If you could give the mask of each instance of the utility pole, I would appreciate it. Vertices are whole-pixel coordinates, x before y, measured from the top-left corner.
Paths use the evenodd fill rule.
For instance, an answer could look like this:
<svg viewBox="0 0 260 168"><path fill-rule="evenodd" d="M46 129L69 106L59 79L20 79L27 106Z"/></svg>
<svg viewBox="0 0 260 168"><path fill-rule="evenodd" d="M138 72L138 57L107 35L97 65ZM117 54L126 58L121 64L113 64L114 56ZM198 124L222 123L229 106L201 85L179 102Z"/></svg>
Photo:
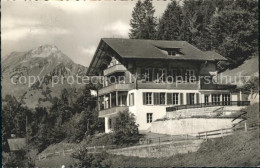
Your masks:
<svg viewBox="0 0 260 168"><path fill-rule="evenodd" d="M28 136L28 112L26 112L26 149L27 161L27 165L29 168L29 149Z"/></svg>

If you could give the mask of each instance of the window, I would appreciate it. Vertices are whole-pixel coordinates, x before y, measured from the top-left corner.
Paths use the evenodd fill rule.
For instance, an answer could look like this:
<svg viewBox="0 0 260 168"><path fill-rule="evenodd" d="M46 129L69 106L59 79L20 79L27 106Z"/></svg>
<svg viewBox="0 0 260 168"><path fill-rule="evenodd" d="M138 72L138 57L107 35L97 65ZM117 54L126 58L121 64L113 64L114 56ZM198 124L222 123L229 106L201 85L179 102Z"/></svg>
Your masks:
<svg viewBox="0 0 260 168"><path fill-rule="evenodd" d="M147 68L145 69L141 69L141 79L144 81L152 81L152 75L153 69L151 68Z"/></svg>
<svg viewBox="0 0 260 168"><path fill-rule="evenodd" d="M178 93L173 93L173 102L174 106L176 104L178 104Z"/></svg>
<svg viewBox="0 0 260 168"><path fill-rule="evenodd" d="M220 105L220 94L212 94L212 104L219 105Z"/></svg>
<svg viewBox="0 0 260 168"><path fill-rule="evenodd" d="M147 123L151 123L152 121L152 119L153 113L147 113Z"/></svg>
<svg viewBox="0 0 260 168"><path fill-rule="evenodd" d="M177 82L175 81L180 80L181 74L180 69L169 69L167 74L168 76L168 81L173 82Z"/></svg>
<svg viewBox="0 0 260 168"><path fill-rule="evenodd" d="M193 93L191 93L189 94L190 98L190 103L188 104L192 104L190 105L195 104L195 94Z"/></svg>
<svg viewBox="0 0 260 168"><path fill-rule="evenodd" d="M190 82L194 82L195 80L195 71L193 70L186 70L186 74L185 81Z"/></svg>
<svg viewBox="0 0 260 168"><path fill-rule="evenodd" d="M152 103L152 93L150 92L144 92L143 95L143 104L146 105L151 105Z"/></svg>
<svg viewBox="0 0 260 168"><path fill-rule="evenodd" d="M208 105L209 103L209 95L205 95L204 99L205 105Z"/></svg>
<svg viewBox="0 0 260 168"><path fill-rule="evenodd" d="M164 93L153 93L154 97L154 105L165 105L166 103L166 99L165 95L167 94Z"/></svg>
<svg viewBox="0 0 260 168"><path fill-rule="evenodd" d="M133 106L134 104L134 93L130 93L129 96L129 106Z"/></svg>
<svg viewBox="0 0 260 168"><path fill-rule="evenodd" d="M225 105L230 105L230 94L222 94L222 104Z"/></svg>
<svg viewBox="0 0 260 168"><path fill-rule="evenodd" d="M165 105L165 93L160 93L160 103L161 105Z"/></svg>
<svg viewBox="0 0 260 168"><path fill-rule="evenodd" d="M115 65L119 64L119 63L113 56L112 59L108 67L111 67Z"/></svg>
<svg viewBox="0 0 260 168"><path fill-rule="evenodd" d="M168 51L168 55L173 56L177 55L176 54L176 52L174 51Z"/></svg>
<svg viewBox="0 0 260 168"><path fill-rule="evenodd" d="M180 94L176 93L167 93L167 104L170 105L174 105L178 104L178 95Z"/></svg>
<svg viewBox="0 0 260 168"><path fill-rule="evenodd" d="M157 78L156 78L158 82L160 82L164 81L165 83L166 79L166 69L160 68L162 69L158 69Z"/></svg>

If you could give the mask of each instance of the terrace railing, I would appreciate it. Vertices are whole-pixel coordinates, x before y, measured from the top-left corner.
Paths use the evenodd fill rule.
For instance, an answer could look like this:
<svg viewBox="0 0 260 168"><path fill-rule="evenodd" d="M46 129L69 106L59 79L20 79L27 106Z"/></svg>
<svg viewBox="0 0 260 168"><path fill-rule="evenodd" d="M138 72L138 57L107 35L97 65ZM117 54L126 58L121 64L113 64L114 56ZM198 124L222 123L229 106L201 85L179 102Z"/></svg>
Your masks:
<svg viewBox="0 0 260 168"><path fill-rule="evenodd" d="M250 105L250 101L230 101L226 102L218 102L202 103L186 105L180 105L171 107L167 107L166 110L166 112L170 112L184 109L199 108L207 107L224 106L246 106Z"/></svg>

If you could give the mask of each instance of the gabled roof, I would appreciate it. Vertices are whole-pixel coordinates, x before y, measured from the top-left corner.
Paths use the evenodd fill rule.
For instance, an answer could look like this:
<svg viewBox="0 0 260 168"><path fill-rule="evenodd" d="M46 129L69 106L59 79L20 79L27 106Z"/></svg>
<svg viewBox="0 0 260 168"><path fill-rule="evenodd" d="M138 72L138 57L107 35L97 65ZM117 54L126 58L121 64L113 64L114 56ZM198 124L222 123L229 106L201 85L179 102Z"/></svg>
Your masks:
<svg viewBox="0 0 260 168"><path fill-rule="evenodd" d="M150 40L132 39L128 39L108 38L102 38L103 41L107 44L123 58L146 58L167 59L171 59L192 60L207 60L212 61L216 60L212 55L208 55L202 51L185 41L177 41L155 40ZM177 56L170 56L164 53L160 48L171 49L169 48L176 49L180 49L181 54L183 55ZM219 54L218 61L221 56ZM222 59L226 59L224 58L222 57Z"/></svg>
<svg viewBox="0 0 260 168"><path fill-rule="evenodd" d="M221 55L214 51L207 51L203 53L205 53L205 54L211 57L213 57L211 58L217 60L221 61L225 61L229 60L227 59Z"/></svg>
<svg viewBox="0 0 260 168"><path fill-rule="evenodd" d="M114 38L102 38L99 44L104 43L110 47L117 55L123 59L156 59L179 60L188 60L195 61L193 60L202 61L214 61L227 60L224 57L214 52L204 52L200 50L194 46L185 41L177 41L155 40L132 39ZM98 55L101 45L99 45L90 65L87 73L89 74L94 69L98 66ZM171 49L178 50L178 56L172 56L167 54L163 49L167 50Z"/></svg>

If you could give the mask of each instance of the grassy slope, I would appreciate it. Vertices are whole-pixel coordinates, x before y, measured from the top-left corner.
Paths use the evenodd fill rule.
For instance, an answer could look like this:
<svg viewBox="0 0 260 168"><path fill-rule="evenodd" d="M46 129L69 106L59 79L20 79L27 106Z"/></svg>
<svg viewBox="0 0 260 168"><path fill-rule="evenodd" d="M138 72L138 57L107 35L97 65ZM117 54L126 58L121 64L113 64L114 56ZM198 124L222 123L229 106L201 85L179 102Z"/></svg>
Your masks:
<svg viewBox="0 0 260 168"><path fill-rule="evenodd" d="M248 132L241 131L229 136L223 138L212 139L207 142L202 143L201 147L196 153L181 154L166 158L146 158L130 157L122 156L108 155L108 158L103 162L110 162L112 167L149 167L190 166L197 166L195 167L208 166L220 167L224 166L241 167L256 166L260 165L260 160L259 135L259 130L256 130ZM46 160L36 161L36 166L43 167L59 167L62 165L68 166L73 164L77 161L69 156L58 156L51 158L47 158ZM62 149L57 147L52 146L53 149Z"/></svg>
<svg viewBox="0 0 260 168"><path fill-rule="evenodd" d="M112 163L112 167L124 166L139 167L147 167L154 166L158 167L171 166L195 166L199 167L204 166L216 166L214 167L223 166L255 166L260 165L260 157L259 142L258 135L259 131L254 131L252 132L243 132L237 133L231 136L226 137L223 139L219 138L217 139L213 139L203 143L201 147L197 152L193 153L183 154L177 155L167 158L158 158L158 159L118 156L110 156L109 159Z"/></svg>
<svg viewBox="0 0 260 168"><path fill-rule="evenodd" d="M254 76L258 74L259 76L258 70L259 72L259 65L258 56L255 56L250 59L245 61L243 64L236 68L231 70L227 70L220 74L219 73L219 77L220 77L222 73L222 78L225 82L225 80L224 76L231 76L231 82L234 82L235 78L238 82L238 77L241 72L241 76ZM236 76L237 76L237 78L233 77Z"/></svg>
<svg viewBox="0 0 260 168"><path fill-rule="evenodd" d="M212 139L207 142L202 143L201 148L197 152L193 153L183 154L172 156L173 157L155 159L151 158L144 158L132 157L109 155L104 162L110 162L112 167L124 167L128 166L133 167L142 167L185 166L194 166L198 167L205 166L213 166L217 167L222 166L233 166L231 167L240 166L256 166L260 165L259 131L258 130L247 132L241 131L229 136L223 138ZM94 140L95 142L83 140L80 144L65 143L63 142L56 144L51 145L41 153L46 153L58 151L74 148L73 149L84 146L105 145L110 145L111 141L108 136L101 138L101 136L97 136ZM62 165L68 166L73 164L77 161L69 156L58 156L51 158L47 158L46 160L36 161L36 166L43 167L59 167ZM255 104L243 109L248 112L248 122L252 123L259 120L259 108L258 104Z"/></svg>

